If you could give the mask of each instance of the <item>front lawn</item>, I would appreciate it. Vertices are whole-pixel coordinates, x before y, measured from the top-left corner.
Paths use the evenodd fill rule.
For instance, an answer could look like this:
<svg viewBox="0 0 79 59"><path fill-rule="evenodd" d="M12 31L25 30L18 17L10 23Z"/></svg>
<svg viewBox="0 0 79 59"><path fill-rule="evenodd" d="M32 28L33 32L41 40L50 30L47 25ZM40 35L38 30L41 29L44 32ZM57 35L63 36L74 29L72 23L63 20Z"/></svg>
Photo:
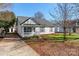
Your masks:
<svg viewBox="0 0 79 59"><path fill-rule="evenodd" d="M36 52L42 56L79 56L79 46L75 46L67 45L63 42L53 42L52 40L48 41L50 40L47 40L43 42L34 42L36 41L26 42L26 43L33 48Z"/></svg>
<svg viewBox="0 0 79 59"><path fill-rule="evenodd" d="M38 53L42 56L55 56L53 55L58 56L64 56L62 55L67 56L79 56L79 34L77 34L73 33L73 34L69 36L70 35L65 36L67 37L67 41L63 42L62 43L63 39L63 34L61 33L58 34L57 32L56 34L42 35L40 36L43 38L40 38L36 36L31 37L24 40L29 46L30 46ZM61 42L60 43L60 41L61 41Z"/></svg>
<svg viewBox="0 0 79 59"><path fill-rule="evenodd" d="M64 36L63 37L63 33L58 33L54 34L42 35L42 37L49 39L59 40L63 40ZM79 34L73 33L70 35L67 34L66 37L66 39L71 40L79 39Z"/></svg>

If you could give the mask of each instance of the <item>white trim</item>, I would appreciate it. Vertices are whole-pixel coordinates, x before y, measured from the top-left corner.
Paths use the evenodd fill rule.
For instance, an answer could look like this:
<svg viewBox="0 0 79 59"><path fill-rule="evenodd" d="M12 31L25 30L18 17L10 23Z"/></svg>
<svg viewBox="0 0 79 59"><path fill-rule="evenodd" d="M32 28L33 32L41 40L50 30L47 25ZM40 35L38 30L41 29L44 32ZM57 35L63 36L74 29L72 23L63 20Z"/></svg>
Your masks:
<svg viewBox="0 0 79 59"><path fill-rule="evenodd" d="M9 33L11 33L11 28L9 28Z"/></svg>

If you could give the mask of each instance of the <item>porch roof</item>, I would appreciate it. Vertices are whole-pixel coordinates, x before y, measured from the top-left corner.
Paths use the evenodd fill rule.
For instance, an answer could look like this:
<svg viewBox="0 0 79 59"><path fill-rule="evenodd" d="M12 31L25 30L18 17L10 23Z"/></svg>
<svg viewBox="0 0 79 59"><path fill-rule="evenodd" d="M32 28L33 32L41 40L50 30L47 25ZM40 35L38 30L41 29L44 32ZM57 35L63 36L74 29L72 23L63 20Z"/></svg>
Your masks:
<svg viewBox="0 0 79 59"><path fill-rule="evenodd" d="M49 26L44 25L32 24L24 24L21 26L33 27L47 27Z"/></svg>

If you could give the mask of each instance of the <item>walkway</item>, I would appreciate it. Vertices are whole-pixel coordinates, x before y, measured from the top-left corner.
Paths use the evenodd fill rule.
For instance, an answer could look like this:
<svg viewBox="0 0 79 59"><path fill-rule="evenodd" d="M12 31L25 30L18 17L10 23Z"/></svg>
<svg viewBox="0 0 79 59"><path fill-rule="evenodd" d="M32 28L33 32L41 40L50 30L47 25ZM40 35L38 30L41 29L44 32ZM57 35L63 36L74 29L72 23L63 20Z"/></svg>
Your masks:
<svg viewBox="0 0 79 59"><path fill-rule="evenodd" d="M35 52L32 48L23 41L16 38L17 40L12 39L8 39L4 38L6 39L1 39L0 44L0 57L1 55L4 56L39 56L39 54Z"/></svg>

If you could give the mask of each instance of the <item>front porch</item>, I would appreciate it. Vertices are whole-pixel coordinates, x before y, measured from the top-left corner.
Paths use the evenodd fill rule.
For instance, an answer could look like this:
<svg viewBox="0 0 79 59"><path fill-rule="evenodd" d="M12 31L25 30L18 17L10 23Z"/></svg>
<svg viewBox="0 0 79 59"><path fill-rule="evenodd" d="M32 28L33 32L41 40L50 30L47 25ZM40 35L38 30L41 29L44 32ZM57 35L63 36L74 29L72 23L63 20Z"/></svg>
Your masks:
<svg viewBox="0 0 79 59"><path fill-rule="evenodd" d="M40 25L34 25L28 24L30 25L24 25L21 27L22 31L23 38L24 37L29 37L37 34L36 29L34 28L42 26Z"/></svg>

